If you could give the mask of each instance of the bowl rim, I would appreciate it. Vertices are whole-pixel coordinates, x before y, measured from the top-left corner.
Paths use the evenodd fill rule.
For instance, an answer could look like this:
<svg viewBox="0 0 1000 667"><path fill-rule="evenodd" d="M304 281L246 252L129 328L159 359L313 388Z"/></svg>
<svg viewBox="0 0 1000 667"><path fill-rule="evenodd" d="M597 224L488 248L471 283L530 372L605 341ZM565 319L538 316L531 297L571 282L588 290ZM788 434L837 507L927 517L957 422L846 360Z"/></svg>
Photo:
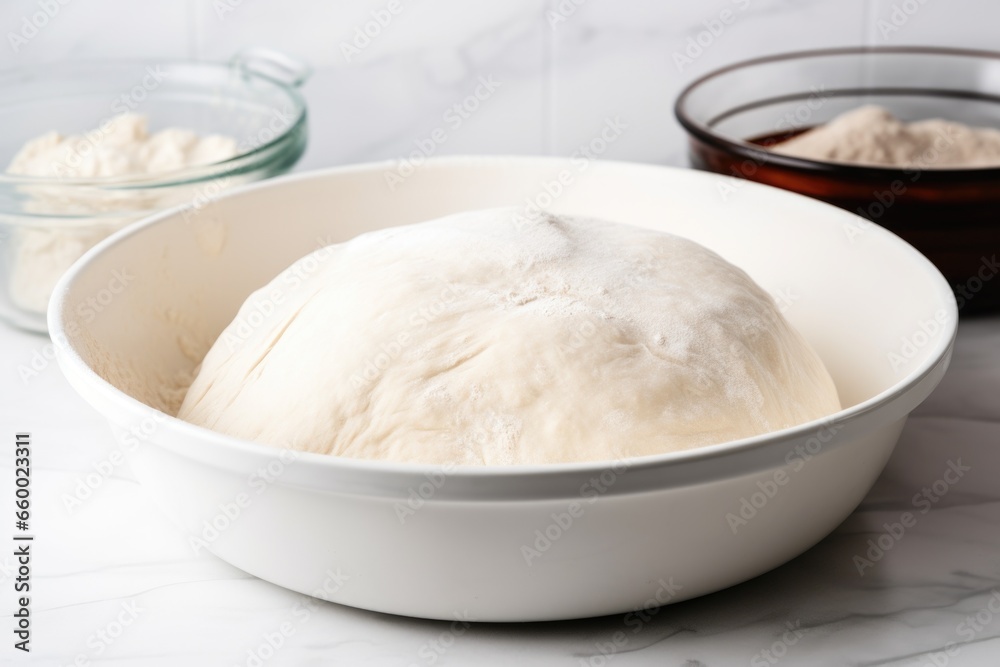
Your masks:
<svg viewBox="0 0 1000 667"><path fill-rule="evenodd" d="M957 333L958 305L947 281L927 258L893 233L875 224L869 231L901 246L912 259L937 278L938 296L948 310L944 334L936 337L925 359L891 386L861 402L828 416L778 431L697 448L624 459L532 465L451 466L447 473L449 479L459 479L471 483L465 493L451 493L446 486L434 498L469 500L512 500L510 493L476 492L475 483L493 479L503 482L533 478L556 480L568 476L577 481L625 464L630 483L621 485L608 496L690 485L782 466L791 445L827 430L840 431L872 417L881 408L924 386L922 401L945 372ZM97 392L104 405L110 404L143 419L156 413L158 421L186 439L199 442L199 454L184 449L182 456L218 463L223 458L229 463L234 455L247 460L272 460L284 449L238 438L180 420L135 399L98 375L82 358L67 335L66 299L75 282L102 253L151 227L181 220L187 204L154 214L106 238L90 250L61 277L48 306L47 321L60 367L78 393L85 394L78 382ZM448 466L350 458L300 451L294 457L321 470L343 473L351 483L357 475L357 486L407 490L405 484L419 483ZM268 189L279 189L298 182L384 171L395 166L395 161L388 160L305 171L244 185L222 194L216 199L228 199ZM466 167L496 164L569 165L572 158L541 156L491 156L459 155L429 158L420 169ZM600 159L601 168L673 172L697 179L716 180L727 176L676 167ZM826 207L830 212L853 219L859 216L818 200L775 187L751 182L749 187L767 190L772 197L794 198L809 206ZM532 498L566 496L549 494L538 485ZM151 439L156 446L171 449L171 445ZM823 452L839 443L835 437Z"/></svg>
<svg viewBox="0 0 1000 667"><path fill-rule="evenodd" d="M158 66L192 68L199 71L238 75L249 80L279 89L293 103L294 119L271 139L224 160L191 166L157 174L65 178L16 174L0 171L0 187L20 187L85 188L112 192L139 189L157 189L196 184L249 170L266 163L296 143L296 137L302 134L307 124L308 105L299 88L308 77L308 72L299 80L286 82L251 67L238 54L229 61L210 61L187 58L83 58L79 60L28 64L0 71L0 85L28 76L45 77L59 71L81 69L99 71L116 68ZM123 114L114 113L101 118L98 128Z"/></svg>
<svg viewBox="0 0 1000 667"><path fill-rule="evenodd" d="M691 138L716 149L744 158L799 171L806 171L833 177L841 176L853 179L885 179L908 178L913 168L858 164L820 160L782 154L770 151L767 147L744 140L739 141L728 138L693 118L687 109L689 98L704 84L716 78L741 69L749 69L765 64L832 56L864 55L875 57L886 55L908 55L976 58L1000 62L1000 52L986 50L931 46L900 45L896 46L868 46L838 47L785 52L742 60L713 70L697 78L682 89L675 101L673 108L675 117ZM1000 180L1000 165L991 167L971 167L949 168L921 167L920 172L940 182L964 182L970 179ZM958 97L958 91L947 91ZM1000 96L994 96L996 102L1000 102Z"/></svg>

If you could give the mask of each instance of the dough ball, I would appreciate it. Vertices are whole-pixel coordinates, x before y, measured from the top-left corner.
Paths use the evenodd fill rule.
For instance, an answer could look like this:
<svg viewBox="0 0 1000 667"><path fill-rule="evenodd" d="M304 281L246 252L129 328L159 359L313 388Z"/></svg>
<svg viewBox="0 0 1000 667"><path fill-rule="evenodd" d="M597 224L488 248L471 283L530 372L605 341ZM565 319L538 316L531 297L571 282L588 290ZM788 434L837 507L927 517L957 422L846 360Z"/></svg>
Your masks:
<svg viewBox="0 0 1000 667"><path fill-rule="evenodd" d="M519 225L511 208L463 213L428 222L370 233L305 257L249 298L205 358L178 414L180 418L233 436L279 446L346 457L436 464L503 465L609 460L689 449L774 431L828 415L840 409L836 388L818 356L782 316L772 299L741 270L700 245L670 234L592 219L551 215Z"/></svg>

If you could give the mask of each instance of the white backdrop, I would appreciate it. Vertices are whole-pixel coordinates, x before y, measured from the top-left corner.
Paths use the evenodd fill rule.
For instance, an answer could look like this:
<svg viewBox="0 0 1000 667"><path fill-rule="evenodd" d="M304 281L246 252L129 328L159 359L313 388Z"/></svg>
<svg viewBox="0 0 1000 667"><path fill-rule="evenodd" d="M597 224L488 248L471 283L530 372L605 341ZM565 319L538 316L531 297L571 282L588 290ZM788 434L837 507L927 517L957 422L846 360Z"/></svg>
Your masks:
<svg viewBox="0 0 1000 667"><path fill-rule="evenodd" d="M715 67L749 57L804 48L866 44L931 44L999 49L1000 3L990 0L608 0L270 0L2 0L0 14L5 43L0 48L0 67L73 58L130 56L224 60L243 47L270 46L293 53L317 68L305 90L313 113L311 147L299 168L395 157L409 153L415 141L440 124L443 112L474 90L479 76L492 76L501 86L462 127L453 132L439 152L534 153L568 154L599 131L605 119L619 116L630 128L604 157L670 163L683 162L681 132L672 115L672 102L682 85Z"/></svg>

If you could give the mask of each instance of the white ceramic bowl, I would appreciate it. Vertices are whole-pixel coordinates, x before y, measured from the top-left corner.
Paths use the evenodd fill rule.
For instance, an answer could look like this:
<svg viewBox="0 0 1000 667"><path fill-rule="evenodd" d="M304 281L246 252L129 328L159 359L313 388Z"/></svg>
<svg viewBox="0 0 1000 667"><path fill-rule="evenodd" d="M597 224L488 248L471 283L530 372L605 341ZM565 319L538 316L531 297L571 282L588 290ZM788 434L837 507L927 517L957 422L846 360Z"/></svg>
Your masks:
<svg viewBox="0 0 1000 667"><path fill-rule="evenodd" d="M624 163L589 163L552 158L451 158L431 160L391 190L384 175L395 165L380 164L332 169L255 184L218 200L191 221L175 210L120 232L87 254L63 279L49 308L50 327L65 375L82 396L107 417L131 460L133 471L165 512L192 535L192 548L206 548L239 568L279 585L355 607L428 618L516 621L560 619L618 613L712 592L758 575L798 555L824 537L857 506L886 463L908 414L928 395L946 371L958 316L950 288L930 262L897 237L842 210L777 189L684 170ZM845 409L829 419L755 438L689 451L606 463L452 470L305 454L297 456L193 426L158 412L164 380L191 371L210 342L234 316L244 297L319 244L345 240L363 232L467 210L528 202L547 204L556 212L585 214L674 232L698 241L740 266L780 300L788 317L818 350L836 381ZM115 293L114 272L128 281Z"/></svg>

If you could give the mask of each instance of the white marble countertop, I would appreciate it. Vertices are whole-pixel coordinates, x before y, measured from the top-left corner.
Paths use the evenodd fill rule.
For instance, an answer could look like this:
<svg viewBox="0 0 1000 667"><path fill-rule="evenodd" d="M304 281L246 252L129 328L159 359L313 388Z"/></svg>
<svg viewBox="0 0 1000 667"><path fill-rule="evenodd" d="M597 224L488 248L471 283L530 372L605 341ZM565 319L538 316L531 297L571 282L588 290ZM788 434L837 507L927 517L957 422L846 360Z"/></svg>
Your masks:
<svg viewBox="0 0 1000 667"><path fill-rule="evenodd" d="M102 473L93 466L116 447L104 421L71 390L53 361L47 339L0 326L0 399L4 442L23 429L33 433L34 463L33 664L46 665L494 665L672 665L690 667L738 665L997 665L1000 660L1000 493L1000 318L963 321L952 367L939 389L911 418L889 466L860 508L822 544L777 570L729 590L662 609L620 650L613 646L614 633L626 629L622 617L523 625L481 624L456 637L448 633L448 624L382 615L322 602L307 622L289 615L300 595L256 579L206 554L194 554L183 535L158 513L123 466ZM918 521L860 576L854 558L907 510L914 513ZM0 602L5 626L11 625L13 558L6 547L0 559ZM918 496L946 472L949 460L970 469L934 504ZM291 620L292 632L272 656L266 633ZM11 489L12 446L2 448L2 489ZM6 626L0 664L16 657ZM24 381L22 365L38 371ZM90 496L70 507L69 496Z"/></svg>

